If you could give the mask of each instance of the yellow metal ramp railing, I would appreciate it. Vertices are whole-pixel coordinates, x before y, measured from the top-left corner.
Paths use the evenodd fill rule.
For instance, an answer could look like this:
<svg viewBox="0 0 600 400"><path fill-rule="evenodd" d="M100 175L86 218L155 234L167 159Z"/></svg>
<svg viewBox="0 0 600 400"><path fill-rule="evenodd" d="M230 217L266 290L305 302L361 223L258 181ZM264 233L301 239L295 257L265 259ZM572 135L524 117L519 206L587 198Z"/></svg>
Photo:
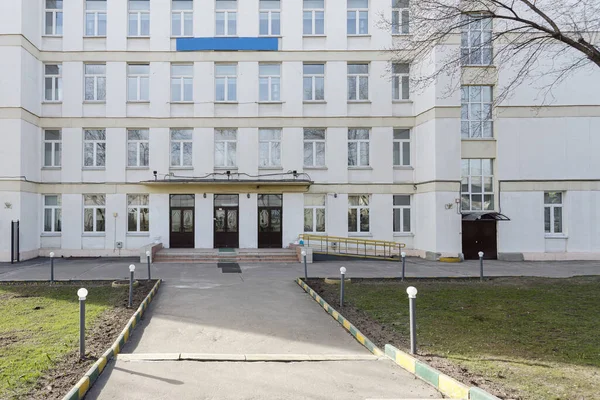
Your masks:
<svg viewBox="0 0 600 400"><path fill-rule="evenodd" d="M312 234L300 234L298 239L303 241L304 246L312 248L314 253L342 256L347 256L365 258L371 258L393 260L399 260L402 249L406 246L405 244L391 241L377 240L357 238L352 238L332 236Z"/></svg>

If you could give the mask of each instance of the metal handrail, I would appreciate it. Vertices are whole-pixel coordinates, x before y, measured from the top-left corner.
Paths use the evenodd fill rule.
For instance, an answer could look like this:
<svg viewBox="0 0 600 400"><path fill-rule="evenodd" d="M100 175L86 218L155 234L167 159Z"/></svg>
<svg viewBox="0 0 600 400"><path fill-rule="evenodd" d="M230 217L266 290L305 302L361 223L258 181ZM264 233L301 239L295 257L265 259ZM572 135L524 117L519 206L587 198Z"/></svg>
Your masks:
<svg viewBox="0 0 600 400"><path fill-rule="evenodd" d="M368 239L332 236L312 234L300 234L299 239L303 240L304 246L311 247L314 252L328 254L342 255L366 258L395 259L400 259L401 249L407 246L403 243L400 243L391 241Z"/></svg>

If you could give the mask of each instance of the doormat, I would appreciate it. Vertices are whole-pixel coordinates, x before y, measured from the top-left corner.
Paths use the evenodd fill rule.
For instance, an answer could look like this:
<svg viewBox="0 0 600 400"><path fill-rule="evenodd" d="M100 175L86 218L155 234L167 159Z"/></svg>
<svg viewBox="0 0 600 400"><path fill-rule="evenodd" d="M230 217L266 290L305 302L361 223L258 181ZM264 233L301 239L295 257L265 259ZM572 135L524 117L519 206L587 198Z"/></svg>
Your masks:
<svg viewBox="0 0 600 400"><path fill-rule="evenodd" d="M219 253L234 253L235 251L235 249L231 248L219 248Z"/></svg>
<svg viewBox="0 0 600 400"><path fill-rule="evenodd" d="M238 263L218 263L218 267L222 269L222 273L240 273L242 272L240 267Z"/></svg>

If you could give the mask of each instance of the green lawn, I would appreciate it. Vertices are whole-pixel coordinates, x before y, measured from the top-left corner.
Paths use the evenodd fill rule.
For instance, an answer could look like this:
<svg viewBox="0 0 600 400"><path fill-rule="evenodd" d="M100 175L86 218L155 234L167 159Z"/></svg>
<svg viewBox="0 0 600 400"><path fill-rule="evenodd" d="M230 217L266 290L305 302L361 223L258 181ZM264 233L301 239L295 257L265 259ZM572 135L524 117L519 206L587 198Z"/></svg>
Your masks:
<svg viewBox="0 0 600 400"><path fill-rule="evenodd" d="M475 281L413 281L409 284L418 288L417 302L418 340L421 353L429 353L448 358L468 370L507 387L515 388L524 399L600 399L600 277L579 277L566 279L524 278L500 278L482 283ZM375 282L361 281L348 285L347 298L354 306L365 311L378 321L397 330L403 337L408 337L408 303L405 284L400 282Z"/></svg>
<svg viewBox="0 0 600 400"><path fill-rule="evenodd" d="M78 349L79 307L76 292L78 287L58 285L50 287L49 285L24 285L14 286L0 285L0 399L15 397L26 393L34 384L39 377L65 354ZM89 293L86 303L86 327L90 327L102 312L122 302L126 289L115 289L109 286L88 287Z"/></svg>

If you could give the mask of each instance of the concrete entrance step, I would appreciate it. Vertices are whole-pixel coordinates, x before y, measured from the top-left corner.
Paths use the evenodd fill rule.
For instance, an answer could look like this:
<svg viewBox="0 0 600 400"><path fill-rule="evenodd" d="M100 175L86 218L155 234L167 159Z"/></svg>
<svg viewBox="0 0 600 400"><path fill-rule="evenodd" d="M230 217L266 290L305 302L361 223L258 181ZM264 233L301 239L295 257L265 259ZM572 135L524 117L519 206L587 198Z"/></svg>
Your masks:
<svg viewBox="0 0 600 400"><path fill-rule="evenodd" d="M162 249L155 255L154 262L165 263L217 263L221 262L254 263L297 263L298 261L295 250L291 249L233 249L233 251L221 251L218 249Z"/></svg>
<svg viewBox="0 0 600 400"><path fill-rule="evenodd" d="M351 354L246 354L217 354L195 353L149 353L141 354L137 353L129 354L122 353L117 355L117 360L121 361L130 362L159 361L185 361L214 362L218 361L249 362L312 362L335 361L375 361L381 359L373 355Z"/></svg>

